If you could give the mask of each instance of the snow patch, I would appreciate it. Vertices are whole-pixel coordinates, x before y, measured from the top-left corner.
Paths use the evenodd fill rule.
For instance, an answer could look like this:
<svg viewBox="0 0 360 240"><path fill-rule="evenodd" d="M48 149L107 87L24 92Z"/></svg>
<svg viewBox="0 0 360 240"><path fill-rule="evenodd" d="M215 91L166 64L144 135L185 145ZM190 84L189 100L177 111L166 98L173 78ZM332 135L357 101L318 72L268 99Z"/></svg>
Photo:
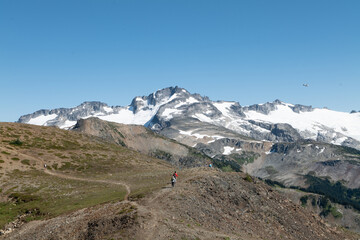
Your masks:
<svg viewBox="0 0 360 240"><path fill-rule="evenodd" d="M208 117L203 114L196 114L192 116L192 117L196 118L201 121L204 122L211 123L215 122L210 118Z"/></svg>
<svg viewBox="0 0 360 240"><path fill-rule="evenodd" d="M224 116L229 117L231 116L230 112L231 110L231 106L235 104L235 102L214 102L213 104Z"/></svg>
<svg viewBox="0 0 360 240"><path fill-rule="evenodd" d="M26 123L35 125L39 125L41 126L46 124L46 122L54 119L59 115L56 114L52 114L48 115L41 115L35 118L30 119L30 120Z"/></svg>
<svg viewBox="0 0 360 240"><path fill-rule="evenodd" d="M167 108L167 110L166 108L162 114L162 117L166 118L164 119L167 120L171 120L169 119L173 118L173 114L176 113L180 113L183 111L176 109Z"/></svg>
<svg viewBox="0 0 360 240"><path fill-rule="evenodd" d="M230 155L231 153L234 149L234 147L224 146L223 156L224 155Z"/></svg>
<svg viewBox="0 0 360 240"><path fill-rule="evenodd" d="M304 112L296 113L290 108L291 104L284 104L280 105L277 105L277 110L271 111L268 115L259 112L253 111L246 111L246 119L251 120L267 122L272 123L288 123L296 129L301 132L306 132L311 133L313 138L317 136L319 130L321 130L323 126L325 126L335 131L360 141L360 114L352 114L343 112L339 112L326 109L319 109L317 108L310 112ZM344 140L343 138L338 140L334 141L335 144L341 144Z"/></svg>
<svg viewBox="0 0 360 240"><path fill-rule="evenodd" d="M73 121L67 120L59 127L62 129L68 129L74 126L76 126L74 125L78 122L77 121Z"/></svg>
<svg viewBox="0 0 360 240"><path fill-rule="evenodd" d="M103 107L104 111L109 112L107 113L113 112L113 109L109 107L105 107L107 106Z"/></svg>

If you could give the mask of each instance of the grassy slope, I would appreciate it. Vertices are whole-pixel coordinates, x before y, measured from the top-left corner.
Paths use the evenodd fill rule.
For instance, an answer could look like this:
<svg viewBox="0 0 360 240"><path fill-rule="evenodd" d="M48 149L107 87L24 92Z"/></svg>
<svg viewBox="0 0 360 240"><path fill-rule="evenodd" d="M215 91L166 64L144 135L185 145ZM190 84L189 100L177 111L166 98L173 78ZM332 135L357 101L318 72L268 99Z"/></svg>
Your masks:
<svg viewBox="0 0 360 240"><path fill-rule="evenodd" d="M166 184L173 168L168 164L162 161L105 141L95 137L91 137L79 133L62 130L52 127L43 127L13 123L0 123L0 228L6 223L15 219L19 214L28 213L28 220L52 217L74 210L106 202L123 200L126 193L126 189L119 185L91 182L79 181L52 176L45 173L43 165L47 163L48 169L72 176L89 179L96 179L126 182L131 188L132 197L139 197Z"/></svg>

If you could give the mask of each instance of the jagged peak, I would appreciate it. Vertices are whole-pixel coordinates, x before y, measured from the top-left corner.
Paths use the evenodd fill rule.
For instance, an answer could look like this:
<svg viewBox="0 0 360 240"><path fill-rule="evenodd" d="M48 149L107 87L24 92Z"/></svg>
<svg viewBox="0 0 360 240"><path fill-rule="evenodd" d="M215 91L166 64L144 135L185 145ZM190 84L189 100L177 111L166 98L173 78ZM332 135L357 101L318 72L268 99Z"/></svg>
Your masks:
<svg viewBox="0 0 360 240"><path fill-rule="evenodd" d="M99 101L85 101L78 106L92 106L96 105L103 106L108 106L107 104Z"/></svg>

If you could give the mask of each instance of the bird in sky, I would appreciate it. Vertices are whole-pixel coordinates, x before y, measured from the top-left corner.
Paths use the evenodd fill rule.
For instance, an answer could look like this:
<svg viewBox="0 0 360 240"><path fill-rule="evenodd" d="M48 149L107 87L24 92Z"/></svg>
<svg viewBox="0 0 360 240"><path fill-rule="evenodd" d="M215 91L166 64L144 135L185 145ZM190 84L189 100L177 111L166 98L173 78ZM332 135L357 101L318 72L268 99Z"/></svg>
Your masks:
<svg viewBox="0 0 360 240"><path fill-rule="evenodd" d="M304 87L308 87L309 85L306 83L303 84Z"/></svg>

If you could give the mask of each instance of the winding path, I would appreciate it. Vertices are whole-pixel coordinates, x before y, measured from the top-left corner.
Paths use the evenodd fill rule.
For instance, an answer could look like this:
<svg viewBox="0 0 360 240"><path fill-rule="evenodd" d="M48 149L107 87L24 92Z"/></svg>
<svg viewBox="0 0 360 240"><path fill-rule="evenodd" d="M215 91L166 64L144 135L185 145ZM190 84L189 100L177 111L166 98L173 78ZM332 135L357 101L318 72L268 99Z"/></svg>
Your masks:
<svg viewBox="0 0 360 240"><path fill-rule="evenodd" d="M72 176L64 174L57 172L51 171L47 169L46 169L43 171L47 174L61 178L74 180L81 181L97 183L104 183L118 185L124 186L126 188L126 192L127 192L124 198L124 201L128 201L128 198L131 192L130 186L129 185L125 183L120 181L102 180L93 179L83 178Z"/></svg>

